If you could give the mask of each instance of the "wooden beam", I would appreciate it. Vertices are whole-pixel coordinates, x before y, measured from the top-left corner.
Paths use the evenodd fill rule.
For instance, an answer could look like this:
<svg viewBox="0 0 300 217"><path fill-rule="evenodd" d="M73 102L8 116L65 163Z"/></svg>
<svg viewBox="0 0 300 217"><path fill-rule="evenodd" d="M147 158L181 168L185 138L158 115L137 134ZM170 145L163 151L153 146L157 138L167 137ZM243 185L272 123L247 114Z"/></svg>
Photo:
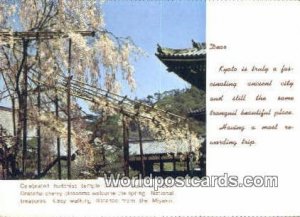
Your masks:
<svg viewBox="0 0 300 217"><path fill-rule="evenodd" d="M124 161L124 172L125 176L129 177L129 139L129 132L128 123L127 123L125 115L123 115L123 121L122 119L123 125L123 145Z"/></svg>
<svg viewBox="0 0 300 217"><path fill-rule="evenodd" d="M145 167L144 156L143 149L142 134L141 125L139 121L138 122L138 130L139 138L140 150L141 166L141 170L142 176L144 179L145 175Z"/></svg>
<svg viewBox="0 0 300 217"><path fill-rule="evenodd" d="M13 38L15 40L21 40L25 39L30 40L35 40L37 39L42 40L46 40L60 38L65 38L69 37L67 33L59 31L46 31L32 32L34 31L16 32L0 31L0 38L2 38L2 40ZM80 34L85 37L90 36L90 37L94 37L95 36L95 32L93 31L74 31L75 33Z"/></svg>

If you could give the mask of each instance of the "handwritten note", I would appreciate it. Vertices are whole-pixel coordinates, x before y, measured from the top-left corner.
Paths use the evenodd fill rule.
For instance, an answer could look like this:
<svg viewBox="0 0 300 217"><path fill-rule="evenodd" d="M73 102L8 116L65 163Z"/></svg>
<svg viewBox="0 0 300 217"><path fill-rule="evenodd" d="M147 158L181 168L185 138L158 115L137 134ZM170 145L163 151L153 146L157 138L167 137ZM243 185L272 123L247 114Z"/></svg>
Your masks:
<svg viewBox="0 0 300 217"><path fill-rule="evenodd" d="M292 76L295 72L294 68L288 64L279 64L274 65L251 63L253 64L245 64L240 63L236 64L229 64L219 65L214 68L218 79L210 80L208 84L210 90L208 100L211 106L208 112L208 116L209 120L214 120L216 124L214 125L216 134L209 140L209 145L249 146L258 145L257 136L257 132L269 134L275 133L278 131L289 131L294 130L294 126L291 120L293 119L294 113L292 106L296 99L296 95L294 89L296 83Z"/></svg>

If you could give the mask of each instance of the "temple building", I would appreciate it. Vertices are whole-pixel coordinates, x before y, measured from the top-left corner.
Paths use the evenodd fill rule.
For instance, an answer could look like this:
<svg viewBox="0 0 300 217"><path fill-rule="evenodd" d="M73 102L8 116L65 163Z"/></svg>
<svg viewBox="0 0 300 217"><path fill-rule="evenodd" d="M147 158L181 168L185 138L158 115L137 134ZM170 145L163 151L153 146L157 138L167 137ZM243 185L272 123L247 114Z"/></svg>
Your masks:
<svg viewBox="0 0 300 217"><path fill-rule="evenodd" d="M166 64L168 72L173 72L181 78L189 83L194 86L201 90L206 90L206 43L198 43L192 40L192 48L182 49L178 49L164 48L159 45L157 51L156 55L161 61L165 66Z"/></svg>
<svg viewBox="0 0 300 217"><path fill-rule="evenodd" d="M168 152L166 149L166 145L164 142L156 141L143 141L143 155L145 167L145 175L162 176L162 177L171 176L175 177L188 175L201 177L206 175L206 143L205 138L202 137L200 150L200 158L199 162L196 162L192 152L187 149L176 154ZM192 40L192 48L180 49L164 48L158 45L157 53L155 54L164 65L166 65L168 71L174 73L184 80L200 90L206 91L206 47L205 43L198 43ZM129 142L129 150L130 154L129 161L130 167L141 172L142 167L141 163L140 146L138 142ZM202 122L206 123L206 110L205 106L189 111L188 116ZM180 147L181 147L181 143L175 142Z"/></svg>
<svg viewBox="0 0 300 217"><path fill-rule="evenodd" d="M158 46L156 55L160 60L163 64L167 66L167 70L174 73L184 80L200 90L206 91L206 43L199 43L192 40L192 48L180 49L164 48L159 45ZM188 116L193 118L199 121L206 122L206 110L205 106L190 111ZM200 150L201 154L200 165L202 172L202 174L206 174L206 143L204 142Z"/></svg>
<svg viewBox="0 0 300 217"><path fill-rule="evenodd" d="M167 144L163 141L148 140L150 141L143 141L143 155L145 167L145 175L150 177L150 173L153 177L157 176L164 177L173 177L190 175L195 176L202 176L201 173L202 172L199 164L196 160L195 154L189 151L189 146L179 141L174 141L178 146L179 149L177 153L170 152L167 147ZM129 164L131 168L142 173L141 160L140 149L140 145L138 141L131 141L129 144ZM205 142L200 140L199 140L199 143Z"/></svg>

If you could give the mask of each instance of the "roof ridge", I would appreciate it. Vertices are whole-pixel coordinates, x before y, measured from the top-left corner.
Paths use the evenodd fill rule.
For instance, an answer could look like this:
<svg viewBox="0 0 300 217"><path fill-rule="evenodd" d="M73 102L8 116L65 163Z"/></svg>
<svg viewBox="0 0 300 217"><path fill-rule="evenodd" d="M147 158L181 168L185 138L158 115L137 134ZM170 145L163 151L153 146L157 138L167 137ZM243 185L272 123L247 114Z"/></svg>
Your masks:
<svg viewBox="0 0 300 217"><path fill-rule="evenodd" d="M195 42L193 39L192 41L192 47L188 48L175 49L166 47L161 47L158 43L157 47L158 46L156 55L159 56L176 56L185 57L202 56L206 55L206 43L202 42L203 43Z"/></svg>
<svg viewBox="0 0 300 217"><path fill-rule="evenodd" d="M0 110L5 111L10 111L11 113L12 109L13 108L2 106L0 105Z"/></svg>

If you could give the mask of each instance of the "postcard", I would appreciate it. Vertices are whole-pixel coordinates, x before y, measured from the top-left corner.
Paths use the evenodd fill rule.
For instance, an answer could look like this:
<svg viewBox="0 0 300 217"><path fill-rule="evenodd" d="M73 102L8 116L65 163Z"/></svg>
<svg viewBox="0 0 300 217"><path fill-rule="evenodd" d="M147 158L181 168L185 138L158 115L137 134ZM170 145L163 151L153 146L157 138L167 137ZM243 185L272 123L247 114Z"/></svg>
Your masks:
<svg viewBox="0 0 300 217"><path fill-rule="evenodd" d="M0 0L0 217L51 216L226 216L300 216L298 197L300 193L298 169L300 164L299 151L299 106L298 98L300 34L300 1L169 0L73 0L18 0L14 1Z"/></svg>

